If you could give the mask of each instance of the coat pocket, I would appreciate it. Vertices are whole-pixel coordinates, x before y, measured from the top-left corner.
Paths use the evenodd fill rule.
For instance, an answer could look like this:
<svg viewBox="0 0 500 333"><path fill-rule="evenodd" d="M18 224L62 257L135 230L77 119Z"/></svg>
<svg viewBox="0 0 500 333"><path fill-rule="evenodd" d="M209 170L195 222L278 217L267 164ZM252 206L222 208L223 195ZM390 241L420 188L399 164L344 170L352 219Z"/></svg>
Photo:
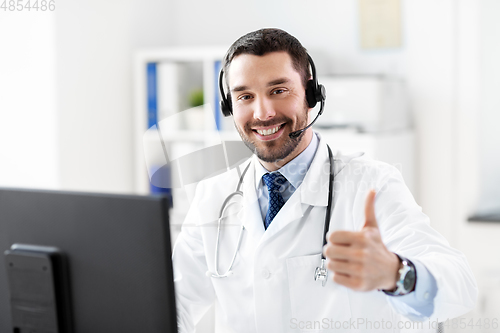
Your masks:
<svg viewBox="0 0 500 333"><path fill-rule="evenodd" d="M296 328L305 332L312 326L314 332L328 331L336 329L335 325L350 320L351 316L351 308L348 293L346 288L333 282L332 277L333 272L329 272L328 279L324 287L320 281L315 281L314 277L316 268L320 266L321 260L321 254L310 255L290 258L286 260L291 308L292 317L289 322Z"/></svg>

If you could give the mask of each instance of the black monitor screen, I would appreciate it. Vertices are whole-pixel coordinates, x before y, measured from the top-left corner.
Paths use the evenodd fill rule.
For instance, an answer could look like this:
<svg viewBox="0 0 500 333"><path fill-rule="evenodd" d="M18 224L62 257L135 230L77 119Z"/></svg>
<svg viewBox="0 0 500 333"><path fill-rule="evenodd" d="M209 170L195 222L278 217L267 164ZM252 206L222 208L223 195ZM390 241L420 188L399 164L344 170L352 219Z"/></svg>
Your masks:
<svg viewBox="0 0 500 333"><path fill-rule="evenodd" d="M38 246L57 247L67 260L73 332L176 332L176 318L168 218L168 198L164 197L77 193L54 191L9 189L0 189L0 321L0 332L14 332L11 324L10 293L4 253L17 243Z"/></svg>

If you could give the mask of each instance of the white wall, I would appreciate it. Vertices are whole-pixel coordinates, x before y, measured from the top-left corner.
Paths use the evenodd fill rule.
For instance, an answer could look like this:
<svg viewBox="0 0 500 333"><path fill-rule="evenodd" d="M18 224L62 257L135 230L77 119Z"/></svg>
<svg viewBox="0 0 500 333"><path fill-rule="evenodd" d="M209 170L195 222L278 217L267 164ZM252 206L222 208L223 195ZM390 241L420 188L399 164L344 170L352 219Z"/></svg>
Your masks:
<svg viewBox="0 0 500 333"><path fill-rule="evenodd" d="M461 45L458 51L459 60L458 117L458 124L456 128L457 147L456 162L458 169L458 183L456 189L458 199L455 211L457 226L458 245L467 257L479 284L479 296L478 305L472 316L476 318L484 317L495 318L500 314L500 304L498 296L500 291L500 265L495 255L500 252L500 225L493 223L467 222L467 217L479 209L498 204L499 192L495 186L500 184L498 173L499 160L497 156L500 134L495 125L500 121L498 114L500 106L498 95L499 83L498 78L500 67L497 60L499 55L500 40L499 3L493 0L461 0L459 29L461 38ZM491 166L497 166L496 170Z"/></svg>
<svg viewBox="0 0 500 333"><path fill-rule="evenodd" d="M13 12L0 10L0 186L19 187L56 188L59 184L57 169L56 102L55 71L54 12Z"/></svg>
<svg viewBox="0 0 500 333"><path fill-rule="evenodd" d="M79 1L58 3L56 22L57 74L60 164L61 176L61 185L64 189L98 191L126 191L130 186L130 153L126 146L131 145L130 130L130 61L129 31L130 27L130 1Z"/></svg>
<svg viewBox="0 0 500 333"><path fill-rule="evenodd" d="M383 51L363 51L359 49L357 20L358 10L356 0L317 0L308 2L297 0L281 0L273 1L257 0L247 4L228 0L210 1L187 0L174 2L176 34L173 41L175 45L208 45L212 44L229 45L245 33L264 27L279 27L296 36L311 53L320 72L327 73L400 73L402 57L405 48Z"/></svg>
<svg viewBox="0 0 500 333"><path fill-rule="evenodd" d="M492 0L481 0L482 6L481 10L482 16L480 27L481 31L481 45L482 49L480 61L481 65L481 77L480 82L483 94L481 99L480 120L479 125L481 129L479 134L481 189L481 193L480 210L489 210L494 209L498 212L500 208L500 158L498 155L500 144L499 126L500 122L500 96L499 92L500 86L500 22L498 19L500 12L500 1Z"/></svg>
<svg viewBox="0 0 500 333"><path fill-rule="evenodd" d="M56 22L57 75L59 135L59 158L61 185L63 189L104 192L132 192L133 188L132 85L132 67L133 51L138 48L169 45L173 31L169 14L170 2L155 0L140 1L136 0L116 0L108 1L88 0L86 1L71 1L58 3Z"/></svg>

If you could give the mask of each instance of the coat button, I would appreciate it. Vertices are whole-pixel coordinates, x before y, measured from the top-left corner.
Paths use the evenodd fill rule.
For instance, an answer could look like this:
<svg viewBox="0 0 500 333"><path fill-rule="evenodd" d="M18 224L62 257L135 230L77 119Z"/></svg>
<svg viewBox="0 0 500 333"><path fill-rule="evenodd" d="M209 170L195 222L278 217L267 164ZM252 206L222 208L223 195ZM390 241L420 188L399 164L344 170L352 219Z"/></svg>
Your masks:
<svg viewBox="0 0 500 333"><path fill-rule="evenodd" d="M262 272L262 276L264 279L268 279L269 278L271 274L268 269L263 269Z"/></svg>

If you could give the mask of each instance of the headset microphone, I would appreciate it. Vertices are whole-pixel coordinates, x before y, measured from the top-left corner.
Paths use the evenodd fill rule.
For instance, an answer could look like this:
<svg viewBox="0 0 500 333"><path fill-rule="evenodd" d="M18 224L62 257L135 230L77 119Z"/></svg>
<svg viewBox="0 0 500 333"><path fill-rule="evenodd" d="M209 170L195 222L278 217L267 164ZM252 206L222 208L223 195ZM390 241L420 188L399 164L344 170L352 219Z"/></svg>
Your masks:
<svg viewBox="0 0 500 333"><path fill-rule="evenodd" d="M298 137L299 136L306 130L312 126L318 118L323 112L324 104L324 100L322 100L320 109L317 115L314 119L309 125L302 129L297 131L291 132L289 135L289 137L293 139ZM322 84L321 87L323 87Z"/></svg>

